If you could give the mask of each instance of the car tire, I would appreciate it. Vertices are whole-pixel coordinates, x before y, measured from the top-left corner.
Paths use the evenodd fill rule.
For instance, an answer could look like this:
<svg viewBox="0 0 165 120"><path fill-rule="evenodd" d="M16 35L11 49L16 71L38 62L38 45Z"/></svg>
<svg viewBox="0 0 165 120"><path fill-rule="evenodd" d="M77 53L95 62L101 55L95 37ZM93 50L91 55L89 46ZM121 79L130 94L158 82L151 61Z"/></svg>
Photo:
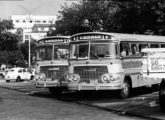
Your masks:
<svg viewBox="0 0 165 120"><path fill-rule="evenodd" d="M130 82L126 77L123 83L123 87L120 91L119 94L120 98L125 99L129 97L131 92L131 83Z"/></svg>
<svg viewBox="0 0 165 120"><path fill-rule="evenodd" d="M6 82L10 82L10 80L6 80Z"/></svg>
<svg viewBox="0 0 165 120"><path fill-rule="evenodd" d="M33 80L34 78L33 74L30 78L30 80Z"/></svg>
<svg viewBox="0 0 165 120"><path fill-rule="evenodd" d="M165 79L163 79L160 85L159 90L159 101L160 107L163 112L165 112Z"/></svg>
<svg viewBox="0 0 165 120"><path fill-rule="evenodd" d="M21 81L21 77L19 75L16 79L16 82L20 82Z"/></svg>

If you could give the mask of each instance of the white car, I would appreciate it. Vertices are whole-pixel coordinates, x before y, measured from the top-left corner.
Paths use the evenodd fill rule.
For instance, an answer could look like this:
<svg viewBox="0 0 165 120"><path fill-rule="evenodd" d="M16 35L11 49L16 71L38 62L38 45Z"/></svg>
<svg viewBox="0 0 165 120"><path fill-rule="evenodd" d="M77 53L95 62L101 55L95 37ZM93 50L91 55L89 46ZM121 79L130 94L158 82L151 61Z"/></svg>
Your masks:
<svg viewBox="0 0 165 120"><path fill-rule="evenodd" d="M24 68L18 67L17 68L13 68L9 70L5 76L6 83L7 82L14 81L18 82L24 80L33 80L34 76L30 71L27 71L29 70Z"/></svg>

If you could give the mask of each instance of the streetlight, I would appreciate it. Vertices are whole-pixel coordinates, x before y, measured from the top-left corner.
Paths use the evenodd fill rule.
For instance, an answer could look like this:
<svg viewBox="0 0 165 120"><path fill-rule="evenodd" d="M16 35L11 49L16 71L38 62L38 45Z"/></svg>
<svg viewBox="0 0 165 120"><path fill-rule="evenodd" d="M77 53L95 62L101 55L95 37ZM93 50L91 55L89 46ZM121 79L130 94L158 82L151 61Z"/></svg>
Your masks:
<svg viewBox="0 0 165 120"><path fill-rule="evenodd" d="M29 48L29 56L28 59L29 57L28 61L29 69L31 66L31 44L30 46L31 40L31 34L29 37L29 43L28 41L29 45L27 46L29 46L28 50ZM32 11L33 11L41 7L32 8L34 9L29 10L21 5L18 6L22 8L28 13L28 19L31 20L31 18L30 18L32 14L31 15Z"/></svg>

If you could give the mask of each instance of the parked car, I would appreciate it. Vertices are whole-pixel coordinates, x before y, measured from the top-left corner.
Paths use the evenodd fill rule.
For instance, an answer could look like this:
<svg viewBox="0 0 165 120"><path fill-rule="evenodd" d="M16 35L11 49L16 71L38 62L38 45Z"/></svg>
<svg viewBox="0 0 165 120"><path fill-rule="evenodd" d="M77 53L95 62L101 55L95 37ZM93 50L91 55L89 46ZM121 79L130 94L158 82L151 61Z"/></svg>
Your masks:
<svg viewBox="0 0 165 120"><path fill-rule="evenodd" d="M165 112L165 61L164 63L165 59L165 48L144 48L146 49L142 49L143 56L142 61L142 76L144 79L144 81L147 81L151 87L151 83L150 85L151 82L157 83L160 83L159 90L159 99L160 107L163 112Z"/></svg>
<svg viewBox="0 0 165 120"><path fill-rule="evenodd" d="M6 83L7 82L14 81L18 82L24 80L32 80L34 77L33 73L32 73L27 69L19 67L15 67L17 68L13 68L9 70L5 76Z"/></svg>
<svg viewBox="0 0 165 120"><path fill-rule="evenodd" d="M159 99L160 107L162 111L165 111L165 79L162 79L162 81L159 88Z"/></svg>

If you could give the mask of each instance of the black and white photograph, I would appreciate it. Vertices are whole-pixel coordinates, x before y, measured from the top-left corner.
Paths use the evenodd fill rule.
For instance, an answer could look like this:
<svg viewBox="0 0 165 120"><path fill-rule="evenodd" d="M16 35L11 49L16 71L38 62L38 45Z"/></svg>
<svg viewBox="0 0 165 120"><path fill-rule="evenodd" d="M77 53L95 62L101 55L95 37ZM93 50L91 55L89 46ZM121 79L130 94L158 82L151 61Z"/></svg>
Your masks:
<svg viewBox="0 0 165 120"><path fill-rule="evenodd" d="M165 1L161 0L0 0L0 93L0 120L165 120Z"/></svg>

